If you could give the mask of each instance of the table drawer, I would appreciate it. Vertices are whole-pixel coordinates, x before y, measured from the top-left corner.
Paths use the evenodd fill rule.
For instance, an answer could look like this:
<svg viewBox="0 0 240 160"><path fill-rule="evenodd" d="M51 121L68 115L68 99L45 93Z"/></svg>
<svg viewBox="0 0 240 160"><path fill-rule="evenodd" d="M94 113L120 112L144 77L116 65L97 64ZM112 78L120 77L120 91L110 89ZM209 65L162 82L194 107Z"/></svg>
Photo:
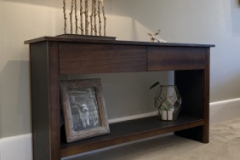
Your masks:
<svg viewBox="0 0 240 160"><path fill-rule="evenodd" d="M148 47L147 52L147 60L148 66L147 70L149 71L168 70L173 70L200 69L204 69L206 66L206 53L205 48L201 48L181 47Z"/></svg>
<svg viewBox="0 0 240 160"><path fill-rule="evenodd" d="M60 68L60 74L64 74L97 73L101 73L124 72L135 72L146 71L146 47L142 46L119 45L103 44L97 44L75 43L60 43L59 46Z"/></svg>

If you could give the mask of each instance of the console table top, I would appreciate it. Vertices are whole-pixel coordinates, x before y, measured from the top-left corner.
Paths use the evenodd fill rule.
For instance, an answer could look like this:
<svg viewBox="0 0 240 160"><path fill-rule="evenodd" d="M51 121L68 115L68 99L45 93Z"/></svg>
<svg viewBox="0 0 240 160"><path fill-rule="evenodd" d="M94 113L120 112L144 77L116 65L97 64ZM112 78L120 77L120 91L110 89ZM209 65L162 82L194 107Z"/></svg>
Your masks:
<svg viewBox="0 0 240 160"><path fill-rule="evenodd" d="M87 43L91 43L108 44L114 44L131 45L136 45L153 46L164 46L181 47L204 47L202 48L211 47L215 47L215 45L211 44L203 44L185 43L173 43L169 42L165 43L147 42L139 41L132 41L114 40L102 40L86 39L78 38L72 37L74 38L58 37L45 36L37 38L36 38L29 40L28 40L23 43L28 44L35 43L45 41L62 42L72 42Z"/></svg>

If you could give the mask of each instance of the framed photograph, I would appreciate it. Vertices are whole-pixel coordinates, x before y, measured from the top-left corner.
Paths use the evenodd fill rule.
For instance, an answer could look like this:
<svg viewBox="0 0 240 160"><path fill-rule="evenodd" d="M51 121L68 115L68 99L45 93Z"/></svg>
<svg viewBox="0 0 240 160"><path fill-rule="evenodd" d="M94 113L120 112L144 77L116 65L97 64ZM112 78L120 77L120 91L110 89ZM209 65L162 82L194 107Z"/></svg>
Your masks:
<svg viewBox="0 0 240 160"><path fill-rule="evenodd" d="M110 131L106 112L105 103L102 93L101 83L100 79L89 79L85 80L68 80L60 82L61 94L62 105L64 121L65 125L66 138L67 142L71 142L96 136L109 133Z"/></svg>

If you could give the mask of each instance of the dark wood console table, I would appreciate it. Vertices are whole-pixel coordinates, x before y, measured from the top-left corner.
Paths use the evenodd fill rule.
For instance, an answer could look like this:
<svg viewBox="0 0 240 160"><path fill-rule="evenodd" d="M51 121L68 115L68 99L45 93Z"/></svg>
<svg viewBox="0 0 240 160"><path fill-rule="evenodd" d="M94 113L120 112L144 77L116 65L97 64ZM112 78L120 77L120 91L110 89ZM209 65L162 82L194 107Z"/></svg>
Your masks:
<svg viewBox="0 0 240 160"><path fill-rule="evenodd" d="M30 45L31 88L32 110L33 155L34 160L59 160L63 157L118 144L141 139L165 133L173 132L177 135L196 140L205 143L209 143L209 67L210 47L214 47L214 45L196 44L184 44L162 43L135 42L104 40L83 40L71 38L47 37L43 37L24 42ZM60 120L60 104L59 87L60 75L64 75L69 74L74 75L78 74L103 73L132 72L165 71L171 70L175 70L175 81L183 100L182 108L179 117L176 121L170 122L159 121L156 117L152 117L110 124L110 134L79 141L67 144L61 141Z"/></svg>

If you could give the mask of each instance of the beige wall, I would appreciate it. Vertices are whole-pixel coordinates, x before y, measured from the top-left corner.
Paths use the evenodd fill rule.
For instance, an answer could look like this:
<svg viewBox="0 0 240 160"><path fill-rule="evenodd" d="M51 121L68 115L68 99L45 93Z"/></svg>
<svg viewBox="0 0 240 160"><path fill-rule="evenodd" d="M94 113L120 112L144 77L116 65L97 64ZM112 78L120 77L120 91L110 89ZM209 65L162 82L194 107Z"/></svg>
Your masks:
<svg viewBox="0 0 240 160"><path fill-rule="evenodd" d="M131 0L130 2L127 0L115 0L113 3L113 13L121 22L129 24L120 29L121 36L124 36L124 39L128 38L130 39L145 40L149 37L144 33L149 30L156 31L159 27L162 31L160 36L164 39L170 42L197 43L207 43L216 44L215 48L211 49L211 95L210 93L211 102L240 97L240 87L238 84L240 81L240 23L239 19L240 11L239 0L233 0L228 1L220 0L203 0L199 1L195 0L153 0L147 1ZM129 35L122 35L122 32ZM113 28L117 28L117 24Z"/></svg>
<svg viewBox="0 0 240 160"><path fill-rule="evenodd" d="M211 102L235 98L240 98L240 23L239 19L240 11L240 7L237 0L232 0L228 1L224 0L163 0L105 0L108 17L108 24L107 28L109 36L115 36L120 40L127 40L148 41L147 31L154 32L160 28L162 31L160 35L162 39L172 42L189 43L207 43L216 44L215 48L211 49L211 90L210 94ZM30 103L29 70L29 57L28 46L23 44L24 40L46 35L53 36L63 33L62 4L61 0L0 0L0 138L17 135L24 134L31 132L30 127ZM108 74L102 75L88 75L91 77L101 77L103 80L104 93L107 105L108 115L111 118L136 114L152 111L152 104L146 108L147 104L152 102L153 93L147 89L149 85L159 79L163 83L167 83L172 80L171 73L165 72L158 76L158 73L142 74L117 74L113 76ZM113 88L117 90L115 97L111 92ZM132 106L134 107L121 109L123 106ZM136 96L131 99L131 95ZM115 98L120 96L120 100ZM146 100L142 99L147 96Z"/></svg>

